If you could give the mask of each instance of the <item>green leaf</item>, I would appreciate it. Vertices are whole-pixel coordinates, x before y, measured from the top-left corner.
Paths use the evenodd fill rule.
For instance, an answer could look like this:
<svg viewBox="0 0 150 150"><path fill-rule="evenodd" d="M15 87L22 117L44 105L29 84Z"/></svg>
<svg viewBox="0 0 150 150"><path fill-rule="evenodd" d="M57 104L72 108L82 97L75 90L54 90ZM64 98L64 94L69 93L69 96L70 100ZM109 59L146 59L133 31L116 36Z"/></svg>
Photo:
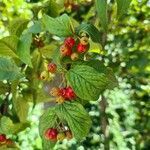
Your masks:
<svg viewBox="0 0 150 150"><path fill-rule="evenodd" d="M116 0L117 2L117 14L119 18L123 16L127 11L132 0Z"/></svg>
<svg viewBox="0 0 150 150"><path fill-rule="evenodd" d="M100 41L100 33L98 29L93 25L88 23L82 23L81 25L76 28L77 35L78 34L80 34L82 32L86 32L91 38L93 42L99 43Z"/></svg>
<svg viewBox="0 0 150 150"><path fill-rule="evenodd" d="M28 101L26 98L28 98L23 95L23 97L20 96L18 90L19 81L16 80L12 82L11 85L12 100L12 104L15 115L18 116L19 121L23 123L26 123L27 121L28 114L29 110L29 106ZM23 94L23 89L21 93Z"/></svg>
<svg viewBox="0 0 150 150"><path fill-rule="evenodd" d="M30 28L29 26L28 32L36 34L42 32L42 26L40 21L35 21L34 24L34 26L33 24Z"/></svg>
<svg viewBox="0 0 150 150"><path fill-rule="evenodd" d="M15 57L19 57L15 54L17 49L18 40L17 36L8 36L0 40L0 56L6 56Z"/></svg>
<svg viewBox="0 0 150 150"><path fill-rule="evenodd" d="M79 99L81 98L77 97L76 96L75 101L80 103L81 105L86 106L84 105L89 104L87 100Z"/></svg>
<svg viewBox="0 0 150 150"><path fill-rule="evenodd" d="M0 80L10 80L10 81L21 78L22 76L22 74L21 74L19 69L16 65L13 60L6 58L0 57Z"/></svg>
<svg viewBox="0 0 150 150"><path fill-rule="evenodd" d="M107 11L107 0L96 0L96 8L100 21L101 24L103 29L106 31L107 31L108 20Z"/></svg>
<svg viewBox="0 0 150 150"><path fill-rule="evenodd" d="M17 54L19 57L23 62L31 67L32 67L31 59L30 52L30 48L32 41L32 34L31 33L27 33L23 35L22 35L19 41L17 50Z"/></svg>
<svg viewBox="0 0 150 150"><path fill-rule="evenodd" d="M61 65L61 57L62 59L59 48L58 47L55 51L55 53L53 53L52 58L53 58L53 62L59 65Z"/></svg>
<svg viewBox="0 0 150 150"><path fill-rule="evenodd" d="M19 80L15 80L11 82L11 89L12 97L12 101L15 97L15 100L18 94L17 91L18 93L17 88L18 84L19 86Z"/></svg>
<svg viewBox="0 0 150 150"><path fill-rule="evenodd" d="M27 101L23 98L21 97L17 97L19 98L14 99L16 98L13 99L13 104L16 112L21 123L22 122L26 122L27 120L28 113L29 109L29 105Z"/></svg>
<svg viewBox="0 0 150 150"><path fill-rule="evenodd" d="M68 123L69 127L70 128L72 132L74 137L78 140L81 140L88 135L92 123L88 113L86 111L83 106L79 103L74 101L75 102L65 102L64 104L60 105L59 104L56 108L57 114L58 115L60 119L64 120Z"/></svg>
<svg viewBox="0 0 150 150"><path fill-rule="evenodd" d="M45 111L45 113L41 116L39 126L40 137L41 136L43 140L44 150L48 150L54 146L56 142L53 142L45 139L44 135L46 130L49 128L56 128L58 124L58 119L62 121L63 122L67 122L69 127L71 130L73 134L76 139L80 140L88 134L91 126L91 120L88 114L81 104L77 102L73 101L75 102L65 102L64 104L55 106L56 107L51 107Z"/></svg>
<svg viewBox="0 0 150 150"><path fill-rule="evenodd" d="M50 150L50 148L53 148L55 146L56 142L49 141L47 140L43 140L43 150Z"/></svg>
<svg viewBox="0 0 150 150"><path fill-rule="evenodd" d="M27 25L29 21L30 20L18 18L14 20L10 23L9 28L9 30L10 34L15 35L17 35L19 37L27 26Z"/></svg>
<svg viewBox="0 0 150 150"><path fill-rule="evenodd" d="M85 62L81 61L77 62L74 64L73 65L73 66L78 64L79 65L87 65L93 68L98 72L101 74L101 73L104 74L105 74L106 79L107 83L105 87L105 89L110 89L110 90L118 86L118 82L115 76L115 74L114 74L112 69L108 67L105 67L103 63L98 60L91 60L89 61L83 61Z"/></svg>
<svg viewBox="0 0 150 150"><path fill-rule="evenodd" d="M0 132L4 134L15 134L19 132L24 130L25 128L29 127L29 123L13 123L13 121L8 117L3 116L0 120Z"/></svg>
<svg viewBox="0 0 150 150"><path fill-rule="evenodd" d="M107 68L105 71L105 73L108 79L108 83L106 87L106 88L111 90L118 86L118 82L116 78L112 69L111 68Z"/></svg>
<svg viewBox="0 0 150 150"><path fill-rule="evenodd" d="M94 43L93 41L90 41L89 45L90 43L90 48L88 52L90 53L94 53L101 54L103 52L102 47L103 46L99 43Z"/></svg>
<svg viewBox="0 0 150 150"><path fill-rule="evenodd" d="M46 45L46 46L40 49L41 54L46 58L53 58L54 53L56 53L57 46L53 44L49 44L51 45Z"/></svg>
<svg viewBox="0 0 150 150"><path fill-rule="evenodd" d="M57 0L49 0L48 3L47 1L43 7L45 13L52 17L57 17L58 16L61 9L61 6L55 1Z"/></svg>
<svg viewBox="0 0 150 150"><path fill-rule="evenodd" d="M91 60L93 61L88 61L84 62L84 64L94 68L94 69L100 73L102 73L106 75L107 80L106 89L112 89L118 86L118 82L115 76L115 74L114 74L112 69L108 67L105 67L104 64L103 64L98 60Z"/></svg>
<svg viewBox="0 0 150 150"><path fill-rule="evenodd" d="M49 150L49 149L54 147L56 142L48 141L50 140L45 139L44 135L45 131L49 128L56 127L57 118L58 118L55 111L55 108L49 108L49 109L45 111L45 113L41 116L39 124L39 131L41 138L42 136L44 150Z"/></svg>
<svg viewBox="0 0 150 150"><path fill-rule="evenodd" d="M38 73L40 71L39 67L40 69L42 62L42 57L41 53L37 50L33 51L32 55L32 59L33 69L35 73Z"/></svg>
<svg viewBox="0 0 150 150"><path fill-rule="evenodd" d="M72 24L70 19L68 15L65 14L61 16L56 18L53 18L46 15L43 15L43 17L41 21L42 21L43 27L45 30L50 32L50 33L55 35L64 37L69 36L73 34L72 30L73 30Z"/></svg>
<svg viewBox="0 0 150 150"><path fill-rule="evenodd" d="M66 76L70 84L74 90L78 97L81 97L79 98L91 101L89 100L98 100L100 93L104 91L106 89L107 79L105 74L104 73L100 73L98 72L93 68L89 66L85 65L77 65L70 69Z"/></svg>

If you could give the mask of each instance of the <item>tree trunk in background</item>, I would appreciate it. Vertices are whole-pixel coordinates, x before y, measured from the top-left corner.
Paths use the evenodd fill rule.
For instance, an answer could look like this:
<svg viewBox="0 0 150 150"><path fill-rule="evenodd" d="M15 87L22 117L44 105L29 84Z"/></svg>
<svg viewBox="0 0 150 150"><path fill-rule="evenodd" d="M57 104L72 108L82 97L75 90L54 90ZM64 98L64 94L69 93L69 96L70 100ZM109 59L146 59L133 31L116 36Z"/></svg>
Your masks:
<svg viewBox="0 0 150 150"><path fill-rule="evenodd" d="M100 122L103 135L104 135L104 148L105 150L109 150L110 149L109 142L109 133L108 124L108 120L106 112L107 105L107 101L103 95L102 98L100 102L100 110L101 120L100 121L102 122Z"/></svg>
<svg viewBox="0 0 150 150"><path fill-rule="evenodd" d="M103 140L104 144L104 150L110 150L109 139L109 133L108 124L108 120L106 112L107 105L107 103L108 105L107 100L104 96L103 94L102 97L102 98L100 102L100 112L101 118L100 123L103 135L104 135L104 142ZM107 34L105 31L102 36L101 45L102 43L103 50L105 50L105 47L107 39Z"/></svg>

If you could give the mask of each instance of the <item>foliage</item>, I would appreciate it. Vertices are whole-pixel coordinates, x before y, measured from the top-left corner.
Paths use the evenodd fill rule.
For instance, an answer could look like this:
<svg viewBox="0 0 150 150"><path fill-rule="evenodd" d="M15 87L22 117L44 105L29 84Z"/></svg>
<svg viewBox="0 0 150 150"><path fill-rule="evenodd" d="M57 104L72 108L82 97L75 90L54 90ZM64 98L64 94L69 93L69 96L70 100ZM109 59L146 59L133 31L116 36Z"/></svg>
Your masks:
<svg viewBox="0 0 150 150"><path fill-rule="evenodd" d="M0 13L2 13L0 23L1 28L0 33L2 37L0 41L0 110L1 114L0 125L0 133L6 134L17 143L14 149L19 146L23 146L23 135L29 133L28 127L34 127L30 132L36 128L36 130L31 137L35 138L26 140L31 142L35 139L38 144L32 143L30 149L42 149L41 141L40 137L36 138L37 134L38 122L34 126L29 112L37 107L39 103L44 103L45 108L44 113L40 119L39 126L40 136L42 137L44 149L48 149L54 146L55 142L47 141L44 136L45 130L48 128L59 126L61 122L66 127L70 129L75 138L68 142L66 139L62 143L58 142L54 149L105 149L109 145L109 149L146 149L150 148L148 135L149 131L149 114L148 110L149 106L149 79L149 62L148 49L149 37L148 33L149 29L148 13L148 0L144 0L141 2L134 0L119 0L108 2L102 0L98 1L91 1L81 0L70 3L67 1L31 1L27 2L17 0L13 3L6 1L0 2ZM77 42L83 32L90 38L89 51L80 57L80 61L73 61L68 58L62 58L59 51L61 45L66 37L71 36L75 38ZM54 98L48 94L56 86L66 87L66 84L72 87L78 99L60 104L56 104ZM52 61L56 63L58 71L56 75L47 72L45 65ZM100 104L104 96L108 104L105 111L102 110L104 106ZM108 140L105 134L104 130L109 133ZM40 80L42 74L47 80ZM117 79L112 70L113 69L118 77ZM118 85L117 80L119 81L119 87L114 89ZM12 8L14 11L7 11ZM93 123L91 128L91 118ZM68 70L68 64L71 65ZM15 136L16 132L19 135ZM61 83L62 80L66 82ZM31 102L33 106L30 106Z"/></svg>

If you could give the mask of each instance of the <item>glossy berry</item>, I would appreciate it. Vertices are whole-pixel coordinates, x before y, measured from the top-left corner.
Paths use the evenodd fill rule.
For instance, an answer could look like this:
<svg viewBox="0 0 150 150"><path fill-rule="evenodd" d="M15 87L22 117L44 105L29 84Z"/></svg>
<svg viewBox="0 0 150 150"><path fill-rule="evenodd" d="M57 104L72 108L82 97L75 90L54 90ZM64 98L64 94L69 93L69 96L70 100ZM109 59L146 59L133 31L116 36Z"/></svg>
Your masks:
<svg viewBox="0 0 150 150"><path fill-rule="evenodd" d="M58 133L57 138L57 140L62 141L66 138L66 137L65 133L61 132L63 133Z"/></svg>
<svg viewBox="0 0 150 150"><path fill-rule="evenodd" d="M75 98L76 96L72 88L70 87L66 87L68 88L63 88L60 90L60 94L63 98L67 100L71 100Z"/></svg>
<svg viewBox="0 0 150 150"><path fill-rule="evenodd" d="M66 98L66 88L62 88L61 90L60 88L60 96L63 96L61 97Z"/></svg>
<svg viewBox="0 0 150 150"><path fill-rule="evenodd" d="M69 37L65 39L64 44L69 47L71 48L75 45L75 41L74 38L70 37Z"/></svg>
<svg viewBox="0 0 150 150"><path fill-rule="evenodd" d="M84 45L80 43L77 45L77 52L80 53L85 53L87 49L87 45Z"/></svg>
<svg viewBox="0 0 150 150"><path fill-rule="evenodd" d="M74 60L78 60L79 56L77 53L72 53L71 56L71 60L76 61Z"/></svg>
<svg viewBox="0 0 150 150"><path fill-rule="evenodd" d="M75 98L76 96L72 88L71 87L67 87L69 88L66 88L66 91L65 95L66 99L69 99L70 100Z"/></svg>
<svg viewBox="0 0 150 150"><path fill-rule="evenodd" d="M53 63L49 63L47 67L49 72L51 73L55 73L57 69L57 65Z"/></svg>
<svg viewBox="0 0 150 150"><path fill-rule="evenodd" d="M6 142L7 138L6 140L6 135L4 134L0 134L0 143Z"/></svg>
<svg viewBox="0 0 150 150"><path fill-rule="evenodd" d="M60 52L62 56L71 56L72 52L72 49L69 47L65 45L62 45L60 48Z"/></svg>
<svg viewBox="0 0 150 150"><path fill-rule="evenodd" d="M60 88L56 87L55 87L51 89L50 94L52 96L56 96L54 97L59 96L60 92Z"/></svg>
<svg viewBox="0 0 150 150"><path fill-rule="evenodd" d="M72 131L67 131L65 132L67 140L71 140L73 137L72 133L70 132Z"/></svg>
<svg viewBox="0 0 150 150"><path fill-rule="evenodd" d="M45 138L48 140L55 140L53 141L57 140L57 136L58 132L57 129L53 128L50 128L46 130L45 134Z"/></svg>

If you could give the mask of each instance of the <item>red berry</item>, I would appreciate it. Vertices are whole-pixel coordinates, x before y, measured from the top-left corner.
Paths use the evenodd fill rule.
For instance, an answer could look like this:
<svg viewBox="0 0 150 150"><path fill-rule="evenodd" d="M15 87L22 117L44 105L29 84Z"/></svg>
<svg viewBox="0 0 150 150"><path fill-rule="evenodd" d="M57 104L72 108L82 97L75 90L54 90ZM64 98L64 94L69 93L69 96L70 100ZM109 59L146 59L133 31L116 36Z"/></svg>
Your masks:
<svg viewBox="0 0 150 150"><path fill-rule="evenodd" d="M46 130L45 134L45 138L48 140L57 140L57 135L58 133L57 129L53 128L50 128Z"/></svg>
<svg viewBox="0 0 150 150"><path fill-rule="evenodd" d="M49 63L48 66L48 71L52 73L55 73L57 69L57 65L53 63Z"/></svg>
<svg viewBox="0 0 150 150"><path fill-rule="evenodd" d="M60 52L62 56L70 56L72 53L72 49L65 45L62 45L60 49Z"/></svg>
<svg viewBox="0 0 150 150"><path fill-rule="evenodd" d="M62 88L60 91L60 96L61 96L67 100L71 100L75 98L76 95L75 94L72 88L70 87L66 87L68 88Z"/></svg>
<svg viewBox="0 0 150 150"><path fill-rule="evenodd" d="M66 98L70 100L75 98L76 96L72 88L70 87L69 86L66 90L66 95L65 93Z"/></svg>
<svg viewBox="0 0 150 150"><path fill-rule="evenodd" d="M61 90L60 88L60 96L63 96L61 97L66 98L66 88L62 88Z"/></svg>
<svg viewBox="0 0 150 150"><path fill-rule="evenodd" d="M0 141L1 143L6 141L7 139L6 140L6 135L4 134L0 134Z"/></svg>
<svg viewBox="0 0 150 150"><path fill-rule="evenodd" d="M87 45L84 45L80 43L77 45L77 51L80 53L85 53L87 49Z"/></svg>
<svg viewBox="0 0 150 150"><path fill-rule="evenodd" d="M75 41L74 38L70 37L69 37L65 39L64 44L69 47L71 48L75 45Z"/></svg>

